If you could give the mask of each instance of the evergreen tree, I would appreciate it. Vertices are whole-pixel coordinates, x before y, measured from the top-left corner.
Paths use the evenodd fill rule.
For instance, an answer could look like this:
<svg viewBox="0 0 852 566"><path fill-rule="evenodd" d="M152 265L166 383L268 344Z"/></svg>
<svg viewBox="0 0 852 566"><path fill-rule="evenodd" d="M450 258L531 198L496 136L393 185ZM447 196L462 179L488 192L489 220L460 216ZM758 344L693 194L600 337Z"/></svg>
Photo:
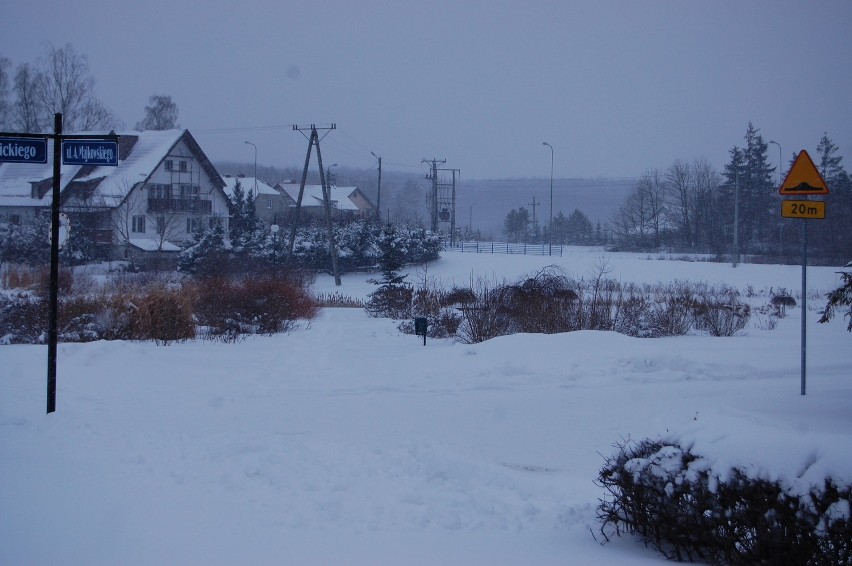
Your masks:
<svg viewBox="0 0 852 566"><path fill-rule="evenodd" d="M377 244L379 254L378 257L382 278L379 283L382 285L398 285L403 283L407 275L400 275L399 271L404 265L407 252L403 239L399 236L398 231L393 224L386 224L383 228Z"/></svg>
<svg viewBox="0 0 852 566"><path fill-rule="evenodd" d="M523 207L516 210L514 209L508 213L504 222L504 232L509 240L514 243L518 243L527 240L529 231L530 217L529 212Z"/></svg>
<svg viewBox="0 0 852 566"><path fill-rule="evenodd" d="M229 237L233 251L238 255L248 257L258 255L261 251L266 239L265 231L256 213L254 195L244 190L239 180L237 180L233 191L232 204L232 214L229 226Z"/></svg>
<svg viewBox="0 0 852 566"><path fill-rule="evenodd" d="M842 281L840 287L827 294L827 303L818 322L825 323L829 321L835 314L836 310L845 308L844 317L849 319L847 330L852 333L852 261L846 264L847 270L840 273Z"/></svg>
<svg viewBox="0 0 852 566"><path fill-rule="evenodd" d="M593 237L594 228L588 217L579 209L575 209L567 220L566 226L567 232L567 243L577 245L590 243Z"/></svg>
<svg viewBox="0 0 852 566"><path fill-rule="evenodd" d="M413 294L411 287L403 282L408 275L401 275L400 271L403 266L408 252L403 239L393 225L388 223L383 228L377 244L379 252L378 258L382 276L379 280L372 279L367 281L379 285L377 290L370 294L365 310L372 316L384 316L394 318L408 318L411 313Z"/></svg>
<svg viewBox="0 0 852 566"><path fill-rule="evenodd" d="M778 209L777 187L773 184L774 167L769 164L768 155L768 145L750 121L745 136L746 145L744 149L745 171L744 185L741 180L740 189L745 188L745 213L749 230L745 233L757 248L766 248L769 243L774 241L780 220Z"/></svg>
<svg viewBox="0 0 852 566"><path fill-rule="evenodd" d="M852 180L842 164L842 157L839 153L839 149L825 132L817 147L816 164L829 189L826 219L814 226L814 244L819 247L814 251L823 255L825 260L841 262L852 256L852 241L849 237L850 219L852 219Z"/></svg>
<svg viewBox="0 0 852 566"><path fill-rule="evenodd" d="M211 230L206 231L200 230L194 235L197 243L182 251L178 257L178 270L200 277L210 277L227 272L228 262L228 255L225 245L224 231L221 225L217 225Z"/></svg>

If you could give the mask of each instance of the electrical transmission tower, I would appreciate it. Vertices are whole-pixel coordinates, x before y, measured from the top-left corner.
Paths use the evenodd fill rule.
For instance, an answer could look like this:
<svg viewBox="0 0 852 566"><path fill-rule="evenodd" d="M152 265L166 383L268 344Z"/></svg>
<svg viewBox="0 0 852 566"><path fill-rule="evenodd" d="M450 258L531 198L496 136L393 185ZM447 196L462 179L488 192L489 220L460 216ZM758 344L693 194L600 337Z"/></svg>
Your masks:
<svg viewBox="0 0 852 566"><path fill-rule="evenodd" d="M431 165L429 174L427 174L426 179L432 181L432 186L429 197L431 224L431 231L437 234L438 228L438 171L437 167L438 163L445 164L447 159L439 160L433 158L431 161L424 159L420 163L430 163Z"/></svg>
<svg viewBox="0 0 852 566"><path fill-rule="evenodd" d="M309 143L293 219L292 221L288 251L285 261L285 266L289 265L292 257L301 208L312 148L316 146L317 159L323 195L324 205L328 234L328 244L334 278L336 286L341 286L341 281L338 264L338 251L333 229L333 225L331 213L331 202L330 187L327 182L323 167L320 148L320 141L332 130L336 129L336 124L324 127L318 127L314 124L305 127L293 126L293 130L298 131L308 139ZM325 130L321 139L318 133L318 130ZM310 130L310 136L304 135L306 130Z"/></svg>

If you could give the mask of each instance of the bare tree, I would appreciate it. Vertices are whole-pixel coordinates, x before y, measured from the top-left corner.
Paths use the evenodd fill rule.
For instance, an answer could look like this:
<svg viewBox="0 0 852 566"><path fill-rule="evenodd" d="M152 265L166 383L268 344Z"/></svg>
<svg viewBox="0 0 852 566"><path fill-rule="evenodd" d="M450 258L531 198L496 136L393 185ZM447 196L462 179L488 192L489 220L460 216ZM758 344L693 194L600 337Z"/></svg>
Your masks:
<svg viewBox="0 0 852 566"><path fill-rule="evenodd" d="M38 61L42 67L38 72L39 80L36 81L36 95L43 109L48 115L46 122L50 123L49 117L56 113L62 113L64 129L68 131L80 131L96 129L111 129L119 125L118 121L94 95L95 80L90 74L87 55L77 55L71 44L67 44L62 48L58 49L48 43L46 55Z"/></svg>
<svg viewBox="0 0 852 566"><path fill-rule="evenodd" d="M694 204L695 198L695 189L692 168L685 162L678 159L666 170L665 181L668 199L670 204L669 209L670 218L681 239L683 245L690 247L694 245L694 215L696 211Z"/></svg>
<svg viewBox="0 0 852 566"><path fill-rule="evenodd" d="M146 209L146 204L141 191L133 191L133 184L128 178L123 178L118 182L116 198L120 199L120 204L112 211L111 220L114 231L118 235L119 245L124 247L126 259L130 261L131 266L135 267L135 249L131 242L134 225L134 217L141 217L145 215Z"/></svg>
<svg viewBox="0 0 852 566"><path fill-rule="evenodd" d="M152 95L149 99L150 105L145 107L145 118L136 124L136 129L140 131L149 130L164 130L178 128L177 120L179 111L177 106L170 96L166 95Z"/></svg>
<svg viewBox="0 0 852 566"><path fill-rule="evenodd" d="M0 130L5 130L9 129L11 110L11 105L8 100L10 88L10 78L8 70L11 66L11 62L8 58L0 57Z"/></svg>
<svg viewBox="0 0 852 566"><path fill-rule="evenodd" d="M28 64L19 65L15 75L14 90L16 98L11 110L11 119L12 127L16 128L23 132L40 132L45 130L50 122L47 119L47 113L44 109L37 94L38 85L41 80L38 72Z"/></svg>

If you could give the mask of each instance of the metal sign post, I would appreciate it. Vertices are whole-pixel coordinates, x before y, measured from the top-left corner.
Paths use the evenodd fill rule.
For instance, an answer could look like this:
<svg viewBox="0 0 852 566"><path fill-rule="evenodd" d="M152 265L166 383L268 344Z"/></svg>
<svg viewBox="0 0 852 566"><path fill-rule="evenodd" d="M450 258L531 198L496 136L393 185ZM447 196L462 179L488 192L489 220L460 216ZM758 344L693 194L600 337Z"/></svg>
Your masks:
<svg viewBox="0 0 852 566"><path fill-rule="evenodd" d="M807 152L803 149L798 155L779 189L779 194L783 196L797 196L806 198L815 195L825 195L829 193L828 187ZM807 221L802 224L801 275L802 286L801 297L801 395L806 395L806 349L807 341L806 337L807 293L807 258L808 230ZM803 220L814 219L824 219L826 206L823 201L801 200L782 200L781 216L787 218L798 218Z"/></svg>
<svg viewBox="0 0 852 566"><path fill-rule="evenodd" d="M58 301L60 232L61 164L78 165L118 166L118 136L114 133L107 135L63 135L63 115L57 112L54 116L54 134L16 133L0 133L0 162L29 163L39 163L43 164L47 162L47 138L53 139L52 190L50 237L50 271L48 325L47 414L56 410L56 367L58 332ZM67 159L63 160L63 150L67 152Z"/></svg>

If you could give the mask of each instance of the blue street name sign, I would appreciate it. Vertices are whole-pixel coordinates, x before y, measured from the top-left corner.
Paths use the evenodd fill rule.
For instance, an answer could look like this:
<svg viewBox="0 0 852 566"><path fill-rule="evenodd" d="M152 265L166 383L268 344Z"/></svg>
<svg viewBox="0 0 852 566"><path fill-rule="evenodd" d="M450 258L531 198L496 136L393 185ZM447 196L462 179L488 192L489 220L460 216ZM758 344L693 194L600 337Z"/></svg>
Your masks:
<svg viewBox="0 0 852 566"><path fill-rule="evenodd" d="M114 141L90 140L65 140L62 144L62 163L68 165L83 165L118 166L118 144Z"/></svg>
<svg viewBox="0 0 852 566"><path fill-rule="evenodd" d="M30 138L0 137L0 162L23 163L47 163L47 138Z"/></svg>

